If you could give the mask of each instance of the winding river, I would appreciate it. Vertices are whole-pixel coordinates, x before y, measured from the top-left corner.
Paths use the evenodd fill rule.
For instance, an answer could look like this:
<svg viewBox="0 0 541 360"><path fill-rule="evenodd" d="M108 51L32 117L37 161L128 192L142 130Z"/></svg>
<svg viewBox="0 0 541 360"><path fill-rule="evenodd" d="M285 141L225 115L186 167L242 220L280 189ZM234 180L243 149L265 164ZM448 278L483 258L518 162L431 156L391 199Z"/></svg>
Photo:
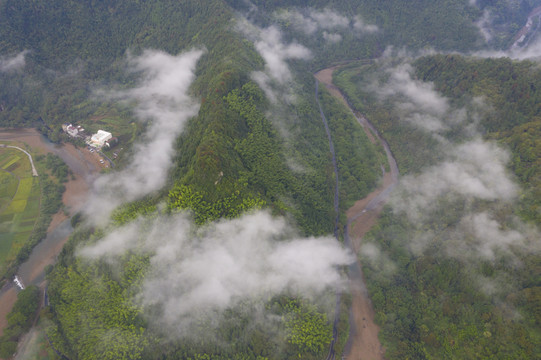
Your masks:
<svg viewBox="0 0 541 360"><path fill-rule="evenodd" d="M33 285L43 286L45 277L44 270L46 266L55 262L56 258L73 230L70 223L70 216L76 213L84 203L91 183L99 171L99 167L94 163L89 155L70 144L58 146L49 141L34 129L23 128L19 129L0 129L0 141L5 141L28 144L33 150L45 153L52 153L60 157L68 166L75 177L65 184L66 190L63 197L64 204L68 210L69 216L61 213L54 216L46 237L34 248L29 257L19 268L17 273L19 277L26 286ZM0 291L0 335L6 323L5 317L12 307L16 299L17 291L13 283L9 282Z"/></svg>
<svg viewBox="0 0 541 360"><path fill-rule="evenodd" d="M344 239L345 243L354 253L358 254L362 237L366 234L375 223L390 193L397 184L399 173L397 164L388 144L380 135L375 128L367 119L352 108L343 94L332 82L332 73L338 67L332 67L320 71L315 74L316 80L316 98L329 140L335 174L337 181L335 188L335 210L338 215L338 171L331 137L326 119L318 98L319 82L323 83L332 95L336 97L346 105L351 111L368 136L374 143L379 142L385 151L390 169L390 173L384 173L383 184L371 193L367 197L356 202L347 212L348 221L345 230ZM360 262L358 260L349 267L349 275L352 297L352 305L350 315L350 331L343 358L359 360L370 359L384 359L384 350L378 338L379 328L374 321L374 310L367 291ZM337 334L336 323L339 316L339 300L340 294L337 294L337 307L335 311L335 320L333 330L333 339L331 343L327 360L335 359L334 344ZM335 226L335 236L337 236L337 230Z"/></svg>
<svg viewBox="0 0 541 360"><path fill-rule="evenodd" d="M336 67L320 70L316 75L316 89L315 94L320 113L327 133L336 181L334 196L335 222L334 235L338 236L339 201L338 170L332 139L327 121L318 97L319 83L323 83L331 93L342 101L352 112L371 140L379 142L385 150L391 171L384 175L383 185L358 202L347 212L348 220L345 230L345 243L357 255L360 245L360 240L375 222L387 197L397 183L398 177L398 167L386 141L382 138L368 120L353 110L342 93L332 84L332 73ZM350 317L350 332L345 351L345 359L383 359L384 351L377 336L380 328L374 323L374 312L368 296L359 260L349 268L349 276L351 284L352 302ZM70 215L76 213L84 203L89 188L99 169L82 151L70 145L58 147L51 143L34 129L0 129L0 141L14 141L27 144L32 148L51 153L61 157L75 175L75 179L66 184L67 192L72 191L71 196L77 198L75 202L64 199L64 203L69 206ZM51 226L47 235L33 250L30 256L19 268L18 275L26 286L32 284L44 286L45 266L53 263L73 230L68 215L62 221L58 221ZM15 302L17 291L11 282L0 290L0 335L3 328L5 317ZM327 359L335 359L334 342L337 337L336 324L339 317L340 294L337 294L333 339Z"/></svg>

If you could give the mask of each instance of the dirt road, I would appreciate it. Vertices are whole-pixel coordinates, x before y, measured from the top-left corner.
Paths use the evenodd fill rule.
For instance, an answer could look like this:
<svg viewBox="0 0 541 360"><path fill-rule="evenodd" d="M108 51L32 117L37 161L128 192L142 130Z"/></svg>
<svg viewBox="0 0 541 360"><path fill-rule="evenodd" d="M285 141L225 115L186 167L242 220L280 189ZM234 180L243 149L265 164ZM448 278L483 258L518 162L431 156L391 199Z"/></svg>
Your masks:
<svg viewBox="0 0 541 360"><path fill-rule="evenodd" d="M319 81L325 85L331 94L339 99L351 110L369 138L374 143L380 142L385 149L391 171L384 174L382 185L365 198L358 201L347 211L348 225L346 229L346 243L357 255L360 247L362 238L376 222L387 196L396 184L398 179L398 167L387 143L378 134L376 130L362 115L355 112L349 105L341 91L332 83L332 74L337 67L336 66L319 71L315 76ZM350 335L346 349L346 360L384 360L384 350L378 339L379 327L374 321L374 310L367 292L360 262L358 261L350 267L349 272L352 296L352 314L353 322L350 326Z"/></svg>

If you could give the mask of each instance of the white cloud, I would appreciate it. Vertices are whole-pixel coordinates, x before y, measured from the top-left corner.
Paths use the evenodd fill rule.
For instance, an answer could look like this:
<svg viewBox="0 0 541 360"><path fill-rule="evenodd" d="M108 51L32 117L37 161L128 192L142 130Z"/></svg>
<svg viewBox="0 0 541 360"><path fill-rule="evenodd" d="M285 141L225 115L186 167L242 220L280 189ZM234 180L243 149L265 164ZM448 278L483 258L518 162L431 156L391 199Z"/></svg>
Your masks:
<svg viewBox="0 0 541 360"><path fill-rule="evenodd" d="M147 131L134 147L132 161L124 170L99 177L94 184L93 194L86 209L92 219L106 220L113 209L124 202L134 200L161 188L165 183L174 153L173 145L188 119L196 115L200 106L188 95L188 90L195 76L194 74L196 63L204 51L194 50L175 56L162 52L146 50L141 56L129 58L130 70L141 73L141 80L136 88L114 92L102 92L102 96L120 100L137 102L133 111L141 121L148 122Z"/></svg>
<svg viewBox="0 0 541 360"><path fill-rule="evenodd" d="M166 326L178 336L188 336L194 322L218 314L227 309L248 301L260 301L285 292L315 298L327 290L348 286L338 267L354 262L356 258L332 237L312 238L299 238L282 218L274 218L266 212L259 212L236 219L218 222L198 229L185 215L179 214L145 221L141 220L115 230L94 245L81 249L78 254L87 258L105 258L114 263L117 256L128 250L149 253L151 266L145 278L141 293L136 298L145 306L159 306L164 316L150 320Z"/></svg>
<svg viewBox="0 0 541 360"><path fill-rule="evenodd" d="M460 225L466 233L471 234L475 241L470 245L478 256L490 260L495 260L495 253L499 251L504 251L512 246L519 246L523 244L524 238L520 232L510 229L509 230L503 229L501 224L497 221L488 213L482 212L470 216L463 219Z"/></svg>
<svg viewBox="0 0 541 360"><path fill-rule="evenodd" d="M322 34L324 40L330 43L336 43L341 41L342 40L342 36L340 34L336 33L329 33L325 31Z"/></svg>
<svg viewBox="0 0 541 360"><path fill-rule="evenodd" d="M381 100L392 99L394 102L396 111L399 117L415 126L431 133L440 132L449 128L449 123L453 123L459 120L454 116L450 116L450 106L448 100L437 92L432 83L423 82L414 78L413 74L414 70L410 64L405 63L386 70L390 77L384 82L375 82L370 85L371 90L377 94Z"/></svg>
<svg viewBox="0 0 541 360"><path fill-rule="evenodd" d="M436 165L428 168L418 175L405 176L400 181L401 195L393 200L393 208L406 213L411 220L418 221L432 212L438 205L437 199L445 195L459 196L472 199L512 201L517 197L517 187L509 177L506 167L509 157L507 152L493 143L484 141L480 139L475 139L456 146L452 145L447 154L447 159Z"/></svg>
<svg viewBox="0 0 541 360"><path fill-rule="evenodd" d="M449 110L449 105L447 100L434 90L433 84L414 79L412 78L413 68L410 64L402 64L395 68L388 70L390 77L384 87L378 90L379 95L386 97L400 95L405 96L415 108L421 111L440 116Z"/></svg>
<svg viewBox="0 0 541 360"><path fill-rule="evenodd" d="M272 25L271 27L260 30L259 38L254 44L256 48L265 61L266 65L266 73L272 78L282 85L291 80L292 76L286 61L290 59L301 59L305 60L311 58L312 55L309 49L299 44L295 43L286 44L282 42L282 35L279 29Z"/></svg>
<svg viewBox="0 0 541 360"><path fill-rule="evenodd" d="M337 31L352 32L359 34L364 34L373 33L378 31L378 26L371 24L366 24L358 14L353 18L349 18L334 11L334 10L327 8L323 10L318 10L311 8L294 10L281 10L275 14L276 18L285 22L296 30L307 35L313 35L319 30L333 30L333 33L325 31L322 36L325 38L325 34L334 34L339 35ZM336 36L332 39L336 42L340 40Z"/></svg>
<svg viewBox="0 0 541 360"><path fill-rule="evenodd" d="M486 42L489 42L492 38L492 36L490 26L492 22L492 16L490 10L486 9L483 12L482 16L475 22L475 24L479 30Z"/></svg>
<svg viewBox="0 0 541 360"><path fill-rule="evenodd" d="M363 261L368 261L373 269L377 272L379 276L389 276L396 272L396 264L391 261L387 254L381 251L379 247L375 244L370 242L362 242L359 252L363 259Z"/></svg>
<svg viewBox="0 0 541 360"><path fill-rule="evenodd" d="M24 67L26 63L25 58L26 54L30 51L25 50L12 57L4 56L0 57L0 72L11 72L15 71L20 70Z"/></svg>
<svg viewBox="0 0 541 360"><path fill-rule="evenodd" d="M295 30L305 33L307 35L312 35L317 31L319 26L315 20L308 16L306 16L295 10L281 10L275 14L277 19L285 21L292 25Z"/></svg>
<svg viewBox="0 0 541 360"><path fill-rule="evenodd" d="M320 28L325 29L349 28L351 20L344 16L339 14L332 10L327 8L321 11L313 9L309 9L308 16L316 22Z"/></svg>
<svg viewBox="0 0 541 360"><path fill-rule="evenodd" d="M309 60L312 56L311 50L295 42L289 43L285 43L282 39L282 32L275 26L271 26L267 28L260 28L254 25L242 17L237 23L237 29L253 42L256 49L265 62L265 67L264 71L257 71L252 73L253 80L262 88L269 99L273 103L277 103L280 101L287 103L293 102L295 97L291 89L293 78L287 60Z"/></svg>
<svg viewBox="0 0 541 360"><path fill-rule="evenodd" d="M354 29L362 33L374 33L378 31L380 29L376 26L378 25L370 24L366 24L362 19L360 16L356 16L353 21L353 29Z"/></svg>

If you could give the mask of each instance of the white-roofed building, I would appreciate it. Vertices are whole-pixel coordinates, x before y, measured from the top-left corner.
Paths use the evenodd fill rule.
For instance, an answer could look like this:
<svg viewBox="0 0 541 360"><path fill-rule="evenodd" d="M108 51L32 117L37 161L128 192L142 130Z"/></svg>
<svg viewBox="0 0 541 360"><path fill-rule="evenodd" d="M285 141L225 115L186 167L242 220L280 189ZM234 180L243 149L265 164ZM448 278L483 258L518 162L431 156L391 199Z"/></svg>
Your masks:
<svg viewBox="0 0 541 360"><path fill-rule="evenodd" d="M107 141L112 138L112 134L108 132L102 130L98 130L98 132L91 137L91 143L95 146L102 147L105 143Z"/></svg>

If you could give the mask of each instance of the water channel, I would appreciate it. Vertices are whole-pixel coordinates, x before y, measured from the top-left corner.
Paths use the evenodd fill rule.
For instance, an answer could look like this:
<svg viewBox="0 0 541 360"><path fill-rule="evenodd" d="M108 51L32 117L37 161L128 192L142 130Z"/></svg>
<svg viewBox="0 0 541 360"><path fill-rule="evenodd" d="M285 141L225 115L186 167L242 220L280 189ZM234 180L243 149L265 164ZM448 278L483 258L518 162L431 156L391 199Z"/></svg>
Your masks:
<svg viewBox="0 0 541 360"><path fill-rule="evenodd" d="M0 129L0 141L7 141L27 144L31 149L47 153L52 153L58 156L64 161L75 176L66 186L68 189L65 193L72 192L67 196L76 197L78 201L70 202L69 213L65 219L49 230L45 238L34 248L26 261L20 265L17 274L25 286L32 285L43 285L45 277L45 267L55 262L56 258L73 230L70 219L72 215L79 211L83 204L91 184L99 171L98 167L92 162L87 154L70 144L60 146L52 143L42 135L34 129L23 128L19 129ZM0 318L0 332L5 323L5 316L12 306L16 298L17 290L13 283L9 282L0 291Z"/></svg>

